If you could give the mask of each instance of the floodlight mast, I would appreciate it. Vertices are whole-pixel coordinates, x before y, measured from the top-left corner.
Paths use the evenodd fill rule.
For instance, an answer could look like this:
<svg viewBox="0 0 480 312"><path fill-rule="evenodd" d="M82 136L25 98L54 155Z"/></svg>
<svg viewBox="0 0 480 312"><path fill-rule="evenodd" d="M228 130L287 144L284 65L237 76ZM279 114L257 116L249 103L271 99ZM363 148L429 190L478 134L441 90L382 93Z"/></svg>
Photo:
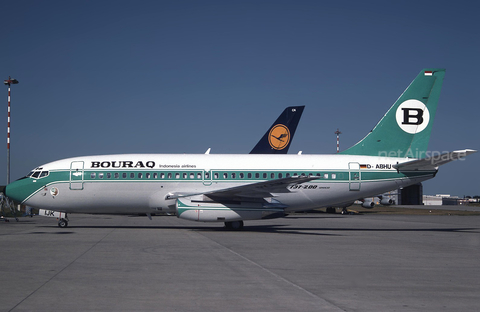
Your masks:
<svg viewBox="0 0 480 312"><path fill-rule="evenodd" d="M14 79L13 79L9 76L8 80L4 80L4 84L9 86L8 87L8 107L7 128L7 180L6 184L8 185L10 182L10 135L11 109L11 84L19 84L18 80Z"/></svg>
<svg viewBox="0 0 480 312"><path fill-rule="evenodd" d="M339 145L339 136L342 132L341 133L337 127L337 131L335 132L337 140L337 147L336 151L338 154L340 150Z"/></svg>

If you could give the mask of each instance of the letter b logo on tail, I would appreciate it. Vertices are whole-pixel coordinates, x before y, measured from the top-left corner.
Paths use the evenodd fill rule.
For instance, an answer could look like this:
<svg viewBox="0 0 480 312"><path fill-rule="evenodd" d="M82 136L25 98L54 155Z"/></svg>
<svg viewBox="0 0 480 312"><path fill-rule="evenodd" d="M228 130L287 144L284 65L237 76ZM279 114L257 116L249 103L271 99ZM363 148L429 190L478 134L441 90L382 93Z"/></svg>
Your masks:
<svg viewBox="0 0 480 312"><path fill-rule="evenodd" d="M410 125L419 125L423 123L423 110L416 108L402 108L403 112L404 112L404 116L402 124L405 125L405 124ZM414 114L411 113L414 112Z"/></svg>
<svg viewBox="0 0 480 312"><path fill-rule="evenodd" d="M429 122L430 116L428 109L422 102L417 100L412 99L406 101L399 105L396 112L396 120L399 127L404 131L410 134L414 134L418 133L422 131L427 127Z"/></svg>

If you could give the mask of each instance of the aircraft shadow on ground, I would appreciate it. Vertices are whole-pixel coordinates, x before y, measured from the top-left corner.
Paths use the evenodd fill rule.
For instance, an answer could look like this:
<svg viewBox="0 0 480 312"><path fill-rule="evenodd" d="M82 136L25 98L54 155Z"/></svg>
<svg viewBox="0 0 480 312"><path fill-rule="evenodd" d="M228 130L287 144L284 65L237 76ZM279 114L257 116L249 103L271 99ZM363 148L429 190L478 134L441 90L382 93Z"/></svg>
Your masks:
<svg viewBox="0 0 480 312"><path fill-rule="evenodd" d="M343 236L342 233L355 232L414 232L465 233L480 234L480 228L411 228L407 229L403 228L372 228L368 229L362 228L339 228L317 227L293 227L288 224L279 225L247 225L240 231L233 231L220 226L205 227L195 226L142 226L104 225L73 225L68 227L65 231L47 232L36 231L29 234L74 234L76 229L116 229L139 230L187 230L203 232L228 232L233 233L252 232L261 233L284 234L310 235L323 236ZM56 225L46 226L38 226L44 228L49 228L56 227Z"/></svg>

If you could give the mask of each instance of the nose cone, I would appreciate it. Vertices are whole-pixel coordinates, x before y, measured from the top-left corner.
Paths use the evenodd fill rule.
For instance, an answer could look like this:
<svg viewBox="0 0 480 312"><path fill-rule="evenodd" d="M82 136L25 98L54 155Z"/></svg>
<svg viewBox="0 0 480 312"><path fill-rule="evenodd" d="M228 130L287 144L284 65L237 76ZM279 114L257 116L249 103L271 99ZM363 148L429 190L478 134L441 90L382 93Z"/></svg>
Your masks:
<svg viewBox="0 0 480 312"><path fill-rule="evenodd" d="M7 185L4 189L4 194L11 199L12 199L17 202L23 203L32 193L31 187L29 187L30 181L27 181L31 179L21 179Z"/></svg>

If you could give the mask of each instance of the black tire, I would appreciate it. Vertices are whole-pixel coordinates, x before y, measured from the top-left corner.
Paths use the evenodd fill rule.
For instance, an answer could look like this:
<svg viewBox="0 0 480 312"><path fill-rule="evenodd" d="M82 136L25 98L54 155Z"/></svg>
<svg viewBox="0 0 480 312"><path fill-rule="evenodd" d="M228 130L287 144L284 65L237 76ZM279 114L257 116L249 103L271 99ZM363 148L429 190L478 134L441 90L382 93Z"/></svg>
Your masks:
<svg viewBox="0 0 480 312"><path fill-rule="evenodd" d="M64 219L60 219L58 223L58 225L60 228L64 228L68 226L68 221Z"/></svg>
<svg viewBox="0 0 480 312"><path fill-rule="evenodd" d="M231 229L234 230L242 230L244 225L243 221L234 221L232 222L231 223Z"/></svg>
<svg viewBox="0 0 480 312"><path fill-rule="evenodd" d="M243 221L239 220L241 221L237 221L225 222L225 228L229 230L236 230L234 231L242 230L244 225Z"/></svg>

